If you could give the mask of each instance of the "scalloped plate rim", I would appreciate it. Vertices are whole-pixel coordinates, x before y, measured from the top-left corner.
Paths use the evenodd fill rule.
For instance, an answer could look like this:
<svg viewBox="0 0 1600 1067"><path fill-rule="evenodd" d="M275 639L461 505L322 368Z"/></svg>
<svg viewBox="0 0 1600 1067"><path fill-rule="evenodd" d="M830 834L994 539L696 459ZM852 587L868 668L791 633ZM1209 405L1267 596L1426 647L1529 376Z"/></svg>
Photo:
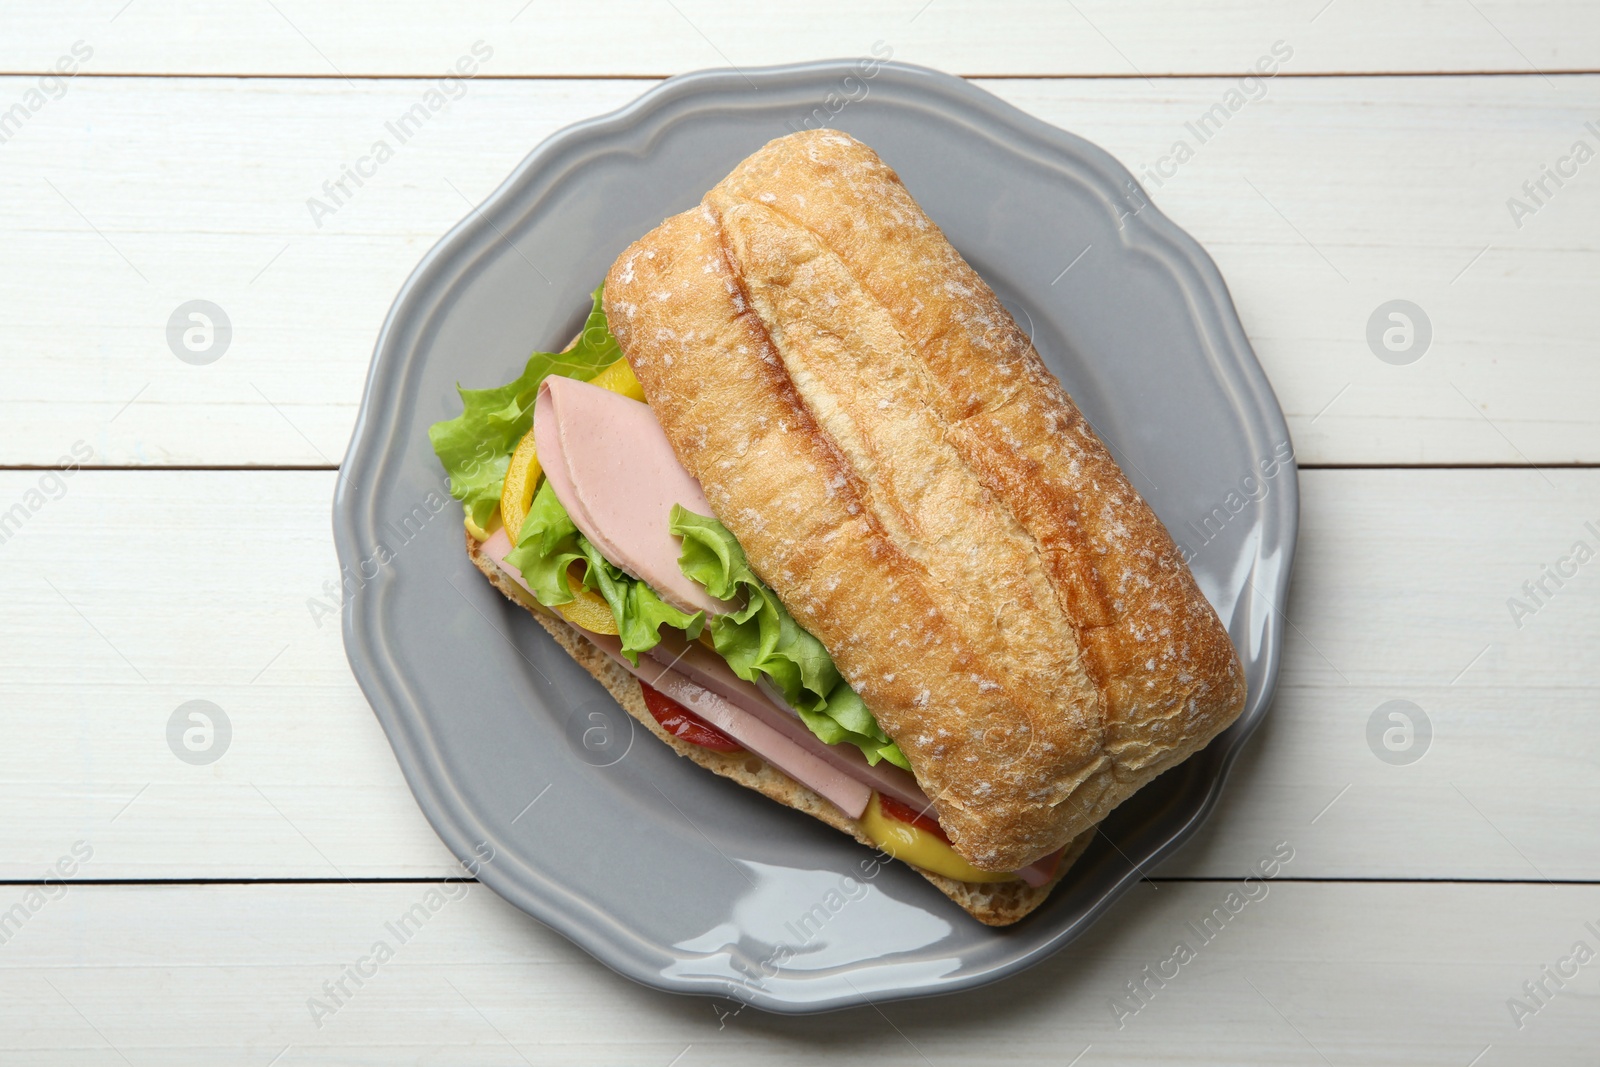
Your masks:
<svg viewBox="0 0 1600 1067"><path fill-rule="evenodd" d="M359 556L360 533L376 527L370 494L364 511L358 470L370 485L380 479L392 457L397 405L435 310L471 265L455 261L489 230L484 218L542 180L547 191L581 161L556 170L561 155L586 144L602 152L609 137L634 135L658 121L643 143L667 129L673 107L706 96L743 92L739 83L756 78L778 85L844 75L859 62L853 58L732 70L717 68L667 78L621 108L560 129L535 147L494 191L426 253L398 292L375 343L359 412L334 492L333 527L341 567ZM924 105L954 106L986 120L982 129L963 123L1003 147L1059 169L1081 167L1120 198L1126 190L1144 198L1141 227L1124 229L1127 241L1146 239L1183 291L1216 314L1201 333L1220 325L1221 336L1213 338L1207 358L1243 419L1239 428L1290 439L1282 411L1245 335L1221 273L1203 247L1150 202L1130 172L1108 152L959 78L910 64L884 62L877 76L927 98ZM607 967L642 984L673 993L728 996L778 1014L811 1014L870 1003L860 991L799 1001L713 977L666 977L652 960L674 959L669 950L592 907L524 863L497 862L481 868L478 879L505 899L584 949ZM381 609L393 575L381 569L370 592L343 614L342 630L350 666L390 741L418 805L449 849L465 861L482 824L455 792L446 768L427 738L427 724L388 653ZM1209 786L1199 804L1090 906L1062 928L1000 964L939 983L873 990L872 1002L942 995L982 986L1020 972L1050 956L1086 930L1148 867L1180 847L1212 813L1236 756L1269 708L1276 685L1283 634L1270 618L1262 631L1266 681L1231 727L1195 758L1215 764ZM1298 528L1298 470L1291 459L1280 475L1281 489L1259 503L1264 525L1276 523L1282 560L1269 604L1280 618L1285 605Z"/></svg>

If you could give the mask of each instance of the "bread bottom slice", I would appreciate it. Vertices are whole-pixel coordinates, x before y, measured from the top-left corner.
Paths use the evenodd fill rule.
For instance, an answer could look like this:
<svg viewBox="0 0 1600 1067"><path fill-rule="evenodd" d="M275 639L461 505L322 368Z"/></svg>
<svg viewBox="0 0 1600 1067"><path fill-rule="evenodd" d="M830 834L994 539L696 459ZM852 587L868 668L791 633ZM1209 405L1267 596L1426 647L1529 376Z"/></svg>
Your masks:
<svg viewBox="0 0 1600 1067"><path fill-rule="evenodd" d="M836 828L876 851L876 846L863 832L859 823L830 802L752 753L722 753L685 742L666 732L648 711L638 681L582 636L577 628L543 607L501 571L470 535L465 533L468 554L473 564L508 598L527 609L567 653L601 683L633 718L678 754L712 771ZM1095 832L1091 829L1069 843L1052 881L1036 888L1020 880L990 883L962 882L907 864L978 921L991 926L1010 926L1040 906L1088 845Z"/></svg>

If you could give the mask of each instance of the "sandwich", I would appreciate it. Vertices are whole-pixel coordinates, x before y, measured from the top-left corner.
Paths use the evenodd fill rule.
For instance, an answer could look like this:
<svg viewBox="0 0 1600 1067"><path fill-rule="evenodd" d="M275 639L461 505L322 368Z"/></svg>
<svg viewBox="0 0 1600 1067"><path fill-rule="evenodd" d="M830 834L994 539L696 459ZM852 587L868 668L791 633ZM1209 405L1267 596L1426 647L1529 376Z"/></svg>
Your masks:
<svg viewBox="0 0 1600 1067"><path fill-rule="evenodd" d="M1041 905L1113 807L1208 743L1242 711L1246 685L1234 646L1167 533L997 298L870 147L827 128L777 138L743 161L697 205L643 235L613 262L580 335L560 353L534 353L520 378L497 389L461 390L463 414L429 431L464 511L470 560L500 591L521 605L645 727L687 759L831 825L912 868L983 924L1009 925Z"/></svg>

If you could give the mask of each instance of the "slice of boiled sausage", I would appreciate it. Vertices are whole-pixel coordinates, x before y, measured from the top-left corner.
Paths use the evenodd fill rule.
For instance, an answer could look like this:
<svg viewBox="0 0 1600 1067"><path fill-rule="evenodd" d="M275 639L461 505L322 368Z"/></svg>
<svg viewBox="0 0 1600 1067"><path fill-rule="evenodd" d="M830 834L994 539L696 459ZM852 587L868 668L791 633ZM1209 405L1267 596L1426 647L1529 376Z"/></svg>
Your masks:
<svg viewBox="0 0 1600 1067"><path fill-rule="evenodd" d="M610 562L653 588L664 600L681 610L720 614L734 606L711 596L705 589L682 573L679 564L681 541L669 532L669 515L674 503L703 516L712 513L700 486L680 464L650 407L627 397L571 378L552 376L542 382L535 406L534 429L537 455L554 492L580 530Z"/></svg>

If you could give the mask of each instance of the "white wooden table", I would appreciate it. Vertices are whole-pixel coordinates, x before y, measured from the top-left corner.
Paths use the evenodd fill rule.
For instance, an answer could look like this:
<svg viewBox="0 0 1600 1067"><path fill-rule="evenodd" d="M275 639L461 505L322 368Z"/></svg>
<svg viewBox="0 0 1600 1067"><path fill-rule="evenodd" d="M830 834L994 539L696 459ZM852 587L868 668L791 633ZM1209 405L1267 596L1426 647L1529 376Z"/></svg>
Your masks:
<svg viewBox="0 0 1600 1067"><path fill-rule="evenodd" d="M1600 565L1571 556L1576 541L1600 551L1600 161L1572 156L1600 149L1600 10L1589 0L1308 0L1211 4L819 0L772 13L728 0L431 4L418 0L76 0L0 11L0 729L0 1063L9 1064L790 1063L1594 1064L1600 1057L1600 958L1580 964L1574 945L1600 952ZM1217 259L1289 419L1302 467L1302 533L1279 696L1206 830L1071 948L1024 977L962 997L792 1020L635 987L473 884L329 1018L307 1007L409 905L440 884L452 860L421 817L345 662L333 608L329 502L375 335L394 293L423 252L552 130L627 102L659 77L691 69L873 52L957 72L1112 151ZM1165 987L1120 1021L1110 1004L1280 841L1295 851L1280 877ZM306 205L478 41L493 51L474 80L333 213L315 220ZM168 317L196 298L221 306L234 331L221 359L194 366L168 347ZM1433 733L1420 761L1385 763L1366 740L1373 711L1395 699L1421 707ZM232 725L221 759L189 764L168 747L168 719L188 700L213 701ZM1396 365L1368 345L1368 318L1396 298L1423 309L1432 337L1421 359ZM1199 147L1188 126L1233 90L1245 99ZM1270 81L1238 82L1275 45L1291 53Z"/></svg>

